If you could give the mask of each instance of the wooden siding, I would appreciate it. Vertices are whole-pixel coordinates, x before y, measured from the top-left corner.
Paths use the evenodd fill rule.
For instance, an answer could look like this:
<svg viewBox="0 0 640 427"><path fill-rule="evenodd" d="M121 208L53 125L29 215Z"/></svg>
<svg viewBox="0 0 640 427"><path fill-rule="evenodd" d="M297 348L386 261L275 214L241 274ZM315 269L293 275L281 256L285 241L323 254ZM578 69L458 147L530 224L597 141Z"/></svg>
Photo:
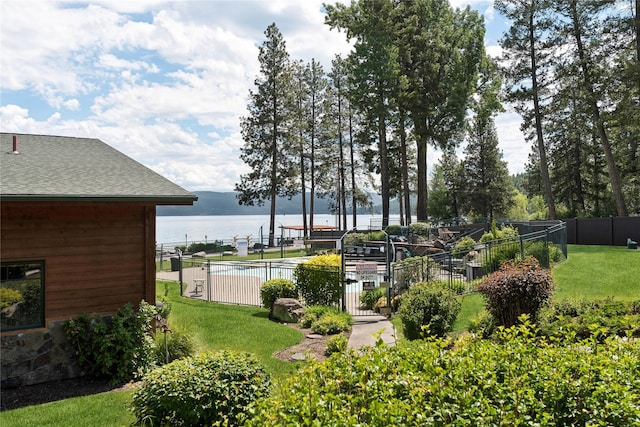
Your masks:
<svg viewBox="0 0 640 427"><path fill-rule="evenodd" d="M33 203L3 202L1 206L0 241L0 256L3 261L45 260L45 321L74 317L83 312L92 313L111 314L128 301L136 305L143 299L153 303L155 298L155 206L135 203Z"/></svg>

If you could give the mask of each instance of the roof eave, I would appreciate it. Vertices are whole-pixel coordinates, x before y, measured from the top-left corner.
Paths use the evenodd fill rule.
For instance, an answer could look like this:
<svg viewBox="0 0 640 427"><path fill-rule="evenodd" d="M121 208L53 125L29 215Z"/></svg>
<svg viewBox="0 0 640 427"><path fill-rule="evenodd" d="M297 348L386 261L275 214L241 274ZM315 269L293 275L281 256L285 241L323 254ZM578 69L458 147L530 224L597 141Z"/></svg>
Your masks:
<svg viewBox="0 0 640 427"><path fill-rule="evenodd" d="M89 195L85 196L61 195L30 195L2 194L0 197L0 202L10 202L8 201L19 202L136 202L149 203L159 205L191 205L199 199L196 195L165 196L152 195L148 196L122 196L118 195L110 196L101 196Z"/></svg>

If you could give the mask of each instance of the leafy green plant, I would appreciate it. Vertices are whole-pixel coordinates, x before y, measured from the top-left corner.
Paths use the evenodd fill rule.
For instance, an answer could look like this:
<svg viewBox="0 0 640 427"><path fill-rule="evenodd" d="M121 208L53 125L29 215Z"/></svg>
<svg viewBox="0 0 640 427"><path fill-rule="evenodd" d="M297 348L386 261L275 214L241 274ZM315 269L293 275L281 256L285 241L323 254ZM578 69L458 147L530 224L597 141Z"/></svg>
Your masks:
<svg viewBox="0 0 640 427"><path fill-rule="evenodd" d="M262 303L265 308L270 309L278 298L298 298L298 291L295 284L291 280L280 278L276 278L274 279L268 280L262 283L260 291Z"/></svg>
<svg viewBox="0 0 640 427"><path fill-rule="evenodd" d="M83 313L76 319L65 321L63 325L68 341L75 351L75 357L79 365L87 375L102 378L108 378L115 382L124 382L141 377L148 370L154 366L152 323L156 314L156 308L142 300L137 310L129 303L120 308L115 315L107 319L100 316L90 317L87 313Z"/></svg>
<svg viewBox="0 0 640 427"><path fill-rule="evenodd" d="M402 235L402 227L398 224L390 224L392 225L388 225L385 229L385 232L390 235L394 235L399 236L397 235Z"/></svg>
<svg viewBox="0 0 640 427"><path fill-rule="evenodd" d="M451 345L451 341L440 339L415 341L392 347L370 347L357 352L348 350L321 363L309 363L281 386L287 393L279 393L258 400L246 410L241 423L246 426L317 425L340 426L426 425L431 426L476 425L538 425L542 426L595 425L637 425L640 419L637 402L640 398L640 382L637 375L640 350L640 341L609 340L595 348L591 341L579 346L537 338L537 333L529 321L523 318L519 326L500 330L498 340L475 339L468 336Z"/></svg>
<svg viewBox="0 0 640 427"><path fill-rule="evenodd" d="M539 312L547 303L553 293L554 285L553 279L549 271L542 268L535 258L531 257L517 263L513 262L504 263L499 271L493 273L483 280L478 289L483 296L488 310L499 325L509 326L514 325L521 314L529 314L532 319L536 320Z"/></svg>
<svg viewBox="0 0 640 427"><path fill-rule="evenodd" d="M154 356L156 365L160 366L178 359L193 356L195 353L195 342L189 335L179 330L173 330L165 332L159 330L155 332L154 341Z"/></svg>
<svg viewBox="0 0 640 427"><path fill-rule="evenodd" d="M309 261L298 264L295 268L294 273L294 280L303 299L306 305L332 305L338 302L342 296L341 267L341 256L334 254L313 257Z"/></svg>
<svg viewBox="0 0 640 427"><path fill-rule="evenodd" d="M561 249L549 243L541 241L529 242L525 243L524 252L525 250L525 256L531 256L537 259L542 266L549 266L560 262L564 259L564 255Z"/></svg>
<svg viewBox="0 0 640 427"><path fill-rule="evenodd" d="M21 292L17 290L10 288L2 287L0 290L0 309L3 309L12 305L23 301L23 297Z"/></svg>
<svg viewBox="0 0 640 427"><path fill-rule="evenodd" d="M349 313L329 311L325 313L311 324L311 332L322 335L330 335L349 330L353 322L352 317Z"/></svg>
<svg viewBox="0 0 640 427"><path fill-rule="evenodd" d="M140 387L133 395L131 408L139 425L203 426L218 423L226 425L238 425L237 418L250 403L269 390L271 384L269 376L252 354L227 351L205 353L196 357L178 360L154 370L145 376Z"/></svg>
<svg viewBox="0 0 640 427"><path fill-rule="evenodd" d="M430 237L429 236L430 224L421 222L417 222L409 224L409 229L410 233L419 236L426 238Z"/></svg>
<svg viewBox="0 0 640 427"><path fill-rule="evenodd" d="M482 235L479 242L484 243L491 241L498 240L514 238L519 236L518 229L512 226L504 225L499 228L496 225L495 219L492 222L490 231Z"/></svg>
<svg viewBox="0 0 640 427"><path fill-rule="evenodd" d="M640 313L633 311L636 303L632 302L615 301L611 299L593 301L581 300L574 301L566 300L558 301L542 313L539 321L541 333L548 336L559 337L573 337L578 341L592 336L594 327L601 331L598 338L601 342L609 336L630 337L640 337Z"/></svg>
<svg viewBox="0 0 640 427"><path fill-rule="evenodd" d="M337 313L340 311L334 307L317 305L315 306L310 306L305 309L305 313L300 320L301 327L306 328L310 328L312 324L326 313L329 312L333 312Z"/></svg>
<svg viewBox="0 0 640 427"><path fill-rule="evenodd" d="M332 336L327 340L327 344L326 355L329 356L336 353L343 353L346 351L348 344L348 339L344 334L340 333Z"/></svg>
<svg viewBox="0 0 640 427"><path fill-rule="evenodd" d="M453 324L460 309L461 305L452 291L439 285L426 282L414 284L403 296L399 311L399 316L402 321L404 334L407 339L412 340L421 338L425 335L442 336L453 329Z"/></svg>
<svg viewBox="0 0 640 427"><path fill-rule="evenodd" d="M517 260L520 256L520 247L519 242L503 240L494 244L489 244L481 253L483 269L488 272L494 272L500 269L501 265L506 262Z"/></svg>
<svg viewBox="0 0 640 427"><path fill-rule="evenodd" d="M382 288L376 288L372 289L364 290L360 295L359 299L361 308L365 310L372 310L377 302L381 297L386 296L386 289Z"/></svg>
<svg viewBox="0 0 640 427"><path fill-rule="evenodd" d="M474 249L476 242L473 238L469 236L465 236L456 242L452 251L451 252L454 257L459 258L464 256Z"/></svg>

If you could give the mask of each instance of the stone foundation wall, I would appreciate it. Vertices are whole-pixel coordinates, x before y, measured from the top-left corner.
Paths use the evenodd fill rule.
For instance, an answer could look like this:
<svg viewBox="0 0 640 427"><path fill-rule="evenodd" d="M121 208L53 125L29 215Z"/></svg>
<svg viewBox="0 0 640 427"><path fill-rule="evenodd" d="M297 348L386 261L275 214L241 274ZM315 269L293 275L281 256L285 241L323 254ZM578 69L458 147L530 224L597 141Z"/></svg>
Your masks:
<svg viewBox="0 0 640 427"><path fill-rule="evenodd" d="M52 322L47 330L27 333L18 333L14 335L0 337L0 347L1 353L0 364L1 377L0 389L11 388L76 377L81 376L81 371L72 360L72 350L69 345L61 322Z"/></svg>

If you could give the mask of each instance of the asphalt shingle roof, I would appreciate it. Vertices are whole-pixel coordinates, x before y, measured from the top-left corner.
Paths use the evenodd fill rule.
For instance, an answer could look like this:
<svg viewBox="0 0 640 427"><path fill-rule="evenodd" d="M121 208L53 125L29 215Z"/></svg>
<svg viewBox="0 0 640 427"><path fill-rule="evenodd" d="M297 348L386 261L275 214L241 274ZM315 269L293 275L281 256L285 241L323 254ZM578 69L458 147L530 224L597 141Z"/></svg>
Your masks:
<svg viewBox="0 0 640 427"><path fill-rule="evenodd" d="M197 200L196 196L134 160L97 139L24 134L0 133L0 200L119 200L146 201L158 204L190 204ZM13 135L18 137L18 154L13 153Z"/></svg>

